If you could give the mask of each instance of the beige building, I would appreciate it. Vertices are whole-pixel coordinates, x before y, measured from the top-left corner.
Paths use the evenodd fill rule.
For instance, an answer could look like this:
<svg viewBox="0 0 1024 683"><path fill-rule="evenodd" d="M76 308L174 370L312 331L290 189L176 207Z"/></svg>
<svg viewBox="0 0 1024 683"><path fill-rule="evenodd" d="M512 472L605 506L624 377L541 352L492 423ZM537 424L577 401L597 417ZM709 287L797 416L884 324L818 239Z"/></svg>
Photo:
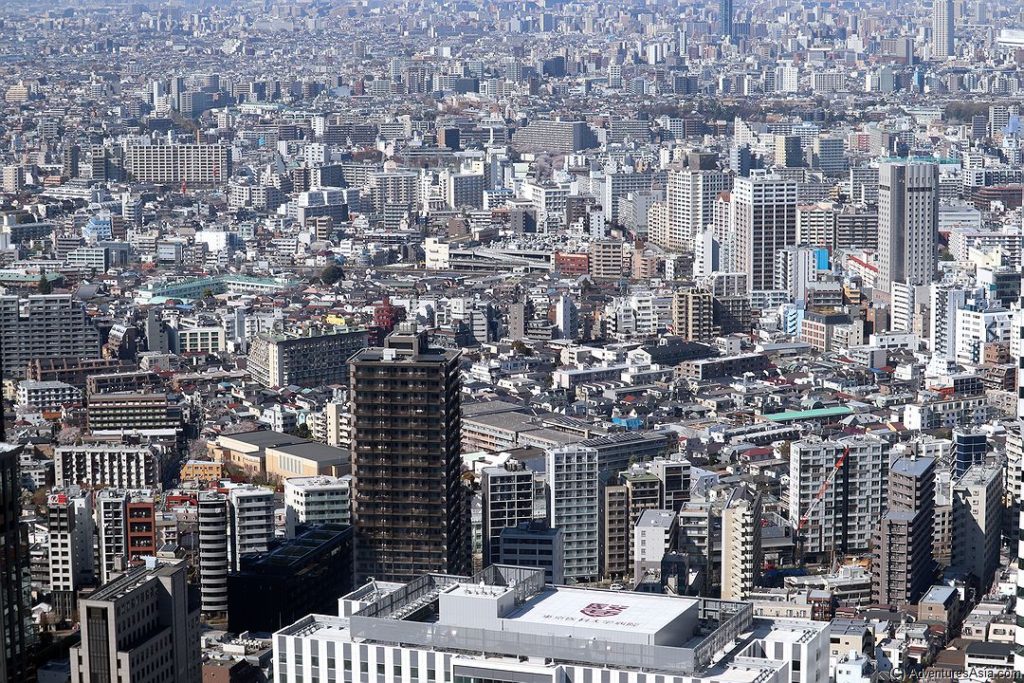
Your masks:
<svg viewBox="0 0 1024 683"><path fill-rule="evenodd" d="M714 322L714 300L711 292L701 289L690 288L676 291L673 295L672 310L673 331L684 339L692 341L709 341L718 335Z"/></svg>
<svg viewBox="0 0 1024 683"><path fill-rule="evenodd" d="M732 491L723 508L721 517L722 539L721 596L723 600L744 600L757 584L762 568L761 524L762 506L761 494L740 486Z"/></svg>
<svg viewBox="0 0 1024 683"><path fill-rule="evenodd" d="M589 264L591 276L595 278L614 279L623 277L624 273L623 262L623 242L614 240L599 240L591 243Z"/></svg>
<svg viewBox="0 0 1024 683"><path fill-rule="evenodd" d="M303 386L342 383L347 379L347 359L367 345L367 332L363 330L344 330L325 333L306 335L264 333L257 336L251 341L247 360L247 368L254 381L266 387L281 387L293 384Z"/></svg>
<svg viewBox="0 0 1024 683"><path fill-rule="evenodd" d="M181 183L207 185L227 181L231 174L231 149L228 145L188 144L178 145L130 145L126 148L124 162L126 171L132 179L138 182L169 183Z"/></svg>
<svg viewBox="0 0 1024 683"><path fill-rule="evenodd" d="M272 480L293 477L311 477L319 475L339 476L348 473L350 460L348 451L287 434L266 430L219 436L216 441L207 445L214 462L239 467L251 476L262 474Z"/></svg>

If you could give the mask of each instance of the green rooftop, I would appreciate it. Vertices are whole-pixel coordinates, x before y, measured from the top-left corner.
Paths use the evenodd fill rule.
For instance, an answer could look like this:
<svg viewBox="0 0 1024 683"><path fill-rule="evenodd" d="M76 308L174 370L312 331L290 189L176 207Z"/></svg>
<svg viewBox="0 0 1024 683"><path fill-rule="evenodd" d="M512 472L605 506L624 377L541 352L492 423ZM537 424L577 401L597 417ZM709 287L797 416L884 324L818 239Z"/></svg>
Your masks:
<svg viewBox="0 0 1024 683"><path fill-rule="evenodd" d="M788 422L845 416L854 413L853 409L847 406L838 406L834 407L797 411L790 411L765 415L761 416L766 420L776 422Z"/></svg>

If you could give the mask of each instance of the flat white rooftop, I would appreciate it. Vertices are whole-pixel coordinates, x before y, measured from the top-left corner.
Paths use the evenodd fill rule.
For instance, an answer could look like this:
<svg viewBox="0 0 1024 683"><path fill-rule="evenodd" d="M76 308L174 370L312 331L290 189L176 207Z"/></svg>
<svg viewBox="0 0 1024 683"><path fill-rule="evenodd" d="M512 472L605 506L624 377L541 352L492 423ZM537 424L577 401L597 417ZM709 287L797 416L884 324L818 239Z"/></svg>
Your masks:
<svg viewBox="0 0 1024 683"><path fill-rule="evenodd" d="M570 633L577 627L593 630L608 631L610 636L625 629L650 635L657 634L689 611L697 611L697 601L683 598L667 599L663 596L650 596L620 591L603 591L571 588L546 590L505 618L522 623L557 627L560 633Z"/></svg>

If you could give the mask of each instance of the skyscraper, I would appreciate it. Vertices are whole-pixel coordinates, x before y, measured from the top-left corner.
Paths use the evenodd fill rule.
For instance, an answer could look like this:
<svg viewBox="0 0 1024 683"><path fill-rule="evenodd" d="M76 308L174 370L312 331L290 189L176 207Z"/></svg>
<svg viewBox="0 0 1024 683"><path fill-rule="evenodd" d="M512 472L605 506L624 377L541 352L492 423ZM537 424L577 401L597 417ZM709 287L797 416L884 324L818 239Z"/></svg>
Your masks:
<svg viewBox="0 0 1024 683"><path fill-rule="evenodd" d="M471 552L467 523L465 494L461 478L461 434L459 352L428 347L424 334L416 332L415 323L402 323L385 341L384 348L368 348L356 353L349 362L353 409L353 437L352 460L356 571L360 581L370 577L382 580L408 581L425 572L469 573Z"/></svg>
<svg viewBox="0 0 1024 683"><path fill-rule="evenodd" d="M933 0L932 7L933 58L945 59L955 54L954 33L954 5L953 0Z"/></svg>
<svg viewBox="0 0 1024 683"><path fill-rule="evenodd" d="M719 5L721 32L722 36L733 38L733 0L719 0Z"/></svg>
<svg viewBox="0 0 1024 683"><path fill-rule="evenodd" d="M923 285L931 282L935 272L938 223L938 165L933 163L911 161L907 162L883 163L879 171L879 268L876 288L889 294L892 282L905 282L912 285Z"/></svg>
<svg viewBox="0 0 1024 683"><path fill-rule="evenodd" d="M21 488L19 457L22 447L8 444L0 444L0 628L3 632L4 656L0 658L0 681L34 680L29 654L29 649L32 637L32 618L29 592L30 580L27 549L20 522L20 507L19 496Z"/></svg>
<svg viewBox="0 0 1024 683"><path fill-rule="evenodd" d="M769 290L774 287L774 272L776 255L782 248L796 244L797 210L797 183L777 176L759 174L744 178L736 178L730 208L730 230L738 270L748 275L748 291Z"/></svg>

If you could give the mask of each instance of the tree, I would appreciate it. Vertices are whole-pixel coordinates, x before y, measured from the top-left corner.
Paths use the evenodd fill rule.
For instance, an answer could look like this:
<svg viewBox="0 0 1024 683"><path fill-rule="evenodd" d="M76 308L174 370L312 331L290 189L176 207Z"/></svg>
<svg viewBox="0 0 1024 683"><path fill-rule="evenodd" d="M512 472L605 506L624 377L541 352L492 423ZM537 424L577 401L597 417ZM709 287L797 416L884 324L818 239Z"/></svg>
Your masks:
<svg viewBox="0 0 1024 683"><path fill-rule="evenodd" d="M520 340L513 341L512 347L513 351L518 355L527 356L533 356L533 349Z"/></svg>
<svg viewBox="0 0 1024 683"><path fill-rule="evenodd" d="M342 268L337 264L330 264L321 271L319 278L323 284L330 286L344 278L345 274Z"/></svg>
<svg viewBox="0 0 1024 683"><path fill-rule="evenodd" d="M52 285L48 278L43 274L40 278L37 288L39 293L44 295L52 293L53 289Z"/></svg>
<svg viewBox="0 0 1024 683"><path fill-rule="evenodd" d="M224 427L220 433L226 435L251 432L259 430L261 426L259 423L253 420L242 420L241 422Z"/></svg>
<svg viewBox="0 0 1024 683"><path fill-rule="evenodd" d="M294 435L300 438L305 438L307 439L311 437L311 432L307 424L303 423L298 425L294 432Z"/></svg>

